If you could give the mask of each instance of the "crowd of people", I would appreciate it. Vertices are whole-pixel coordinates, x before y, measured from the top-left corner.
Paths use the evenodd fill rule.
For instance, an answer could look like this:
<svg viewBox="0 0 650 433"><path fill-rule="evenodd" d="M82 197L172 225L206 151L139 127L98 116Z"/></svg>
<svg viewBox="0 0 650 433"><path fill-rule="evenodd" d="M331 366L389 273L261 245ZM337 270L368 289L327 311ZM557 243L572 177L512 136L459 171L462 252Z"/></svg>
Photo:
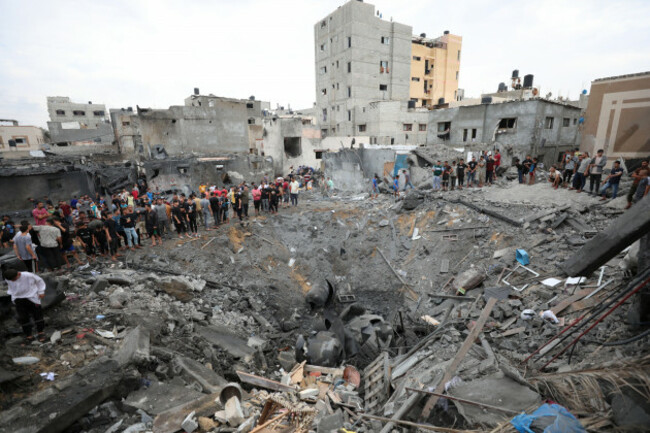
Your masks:
<svg viewBox="0 0 650 433"><path fill-rule="evenodd" d="M172 237L174 229L179 239L200 237L199 226L207 231L214 230L235 220L242 222L249 218L249 206L252 200L252 211L257 216L263 213L275 214L282 208L298 205L299 192L305 185L305 176L290 175L271 180L266 176L258 183L244 183L228 188L200 183L195 194L175 193L169 196L152 192L150 188L141 193L137 185L130 191L124 190L109 197L74 197L69 201L60 201L55 204L47 196L41 200L29 199L33 204L32 221L25 219L16 224L6 215L2 217L0 241L3 247L12 247L17 257L22 260L29 271L35 272L47 270L56 271L65 266L71 267L73 263L83 265L80 253L84 253L88 261L94 261L100 255L117 261L120 251L142 249L145 240L149 240L151 247L162 246L163 239Z"/></svg>

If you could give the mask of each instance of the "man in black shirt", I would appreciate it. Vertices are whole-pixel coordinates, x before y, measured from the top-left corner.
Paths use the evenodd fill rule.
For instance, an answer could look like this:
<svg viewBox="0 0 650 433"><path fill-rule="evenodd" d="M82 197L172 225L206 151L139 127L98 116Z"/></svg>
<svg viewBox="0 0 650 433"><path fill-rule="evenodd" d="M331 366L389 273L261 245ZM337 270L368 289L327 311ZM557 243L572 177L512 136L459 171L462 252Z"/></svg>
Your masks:
<svg viewBox="0 0 650 433"><path fill-rule="evenodd" d="M135 227L137 218L137 215L133 213L133 210L131 206L128 206L124 211L120 219L120 224L124 229L127 238L128 246L132 251L135 248L141 248L138 242L139 240Z"/></svg>
<svg viewBox="0 0 650 433"><path fill-rule="evenodd" d="M185 222L185 216L179 202L174 200L172 207L171 213L173 222L180 239L182 239L183 235L186 231ZM191 237L188 235L186 236L189 238Z"/></svg>
<svg viewBox="0 0 650 433"><path fill-rule="evenodd" d="M467 186L472 188L472 185L476 183L476 173L478 164L475 157L473 157L471 161L467 164L468 168Z"/></svg>
<svg viewBox="0 0 650 433"><path fill-rule="evenodd" d="M462 190L462 187L464 183L465 173L466 168L467 170L467 166L464 162L464 159L461 159L456 168L457 170L458 183L458 187Z"/></svg>
<svg viewBox="0 0 650 433"><path fill-rule="evenodd" d="M217 197L216 193L213 192L211 197L209 198L210 208L214 218L214 226L217 227L221 222L220 215L221 217L221 204L219 198L220 197Z"/></svg>
<svg viewBox="0 0 650 433"><path fill-rule="evenodd" d="M261 199L262 211L268 212L270 210L269 209L270 187L266 186L261 189Z"/></svg>
<svg viewBox="0 0 650 433"><path fill-rule="evenodd" d="M118 256L118 250L120 246L120 242L119 237L117 230L117 224L113 217L113 212L109 211L102 213L102 219L104 223L104 230L109 248L109 252L112 260L116 261Z"/></svg>
<svg viewBox="0 0 650 433"><path fill-rule="evenodd" d="M145 212L144 216L145 220L145 226L149 237L152 241L152 246L156 246L156 242L157 240L159 245L162 245L162 241L161 236L159 230L159 222L157 213L153 210L151 204L147 203L145 206Z"/></svg>
<svg viewBox="0 0 650 433"><path fill-rule="evenodd" d="M183 206L186 212L189 231L189 236L199 237L198 233L196 205L191 196L189 200L185 199Z"/></svg>

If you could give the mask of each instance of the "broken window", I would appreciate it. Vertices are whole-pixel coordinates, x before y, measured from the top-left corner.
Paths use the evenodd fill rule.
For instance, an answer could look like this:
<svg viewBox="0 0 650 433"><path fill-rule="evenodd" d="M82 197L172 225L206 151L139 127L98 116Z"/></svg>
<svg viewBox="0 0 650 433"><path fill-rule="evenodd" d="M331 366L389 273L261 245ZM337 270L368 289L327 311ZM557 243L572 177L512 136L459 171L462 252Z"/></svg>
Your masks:
<svg viewBox="0 0 650 433"><path fill-rule="evenodd" d="M417 61L421 61L421 57L419 56L413 56L413 60Z"/></svg>
<svg viewBox="0 0 650 433"><path fill-rule="evenodd" d="M563 127L569 127L570 125L570 118L563 118Z"/></svg>
<svg viewBox="0 0 650 433"><path fill-rule="evenodd" d="M181 174L187 174L188 168L186 167L177 167L177 171Z"/></svg>
<svg viewBox="0 0 650 433"><path fill-rule="evenodd" d="M472 140L476 139L477 137L477 129L472 129L472 134L471 136Z"/></svg>
<svg viewBox="0 0 650 433"><path fill-rule="evenodd" d="M284 150L285 154L288 158L292 158L300 156L302 152L301 147L301 137L284 137Z"/></svg>
<svg viewBox="0 0 650 433"><path fill-rule="evenodd" d="M390 44L390 39L391 38L382 36L381 39L381 44L388 45Z"/></svg>
<svg viewBox="0 0 650 433"><path fill-rule="evenodd" d="M93 115L97 117L103 117L105 114L105 112L101 110L98 110L93 112Z"/></svg>
<svg viewBox="0 0 650 433"><path fill-rule="evenodd" d="M252 118L252 117L248 119L248 124L250 125L254 125L255 123L255 118Z"/></svg>
<svg viewBox="0 0 650 433"><path fill-rule="evenodd" d="M395 139L392 137L391 136L390 143L391 145L395 144Z"/></svg>
<svg viewBox="0 0 650 433"><path fill-rule="evenodd" d="M403 126L403 131L412 131L412 124L408 123L404 123Z"/></svg>
<svg viewBox="0 0 650 433"><path fill-rule="evenodd" d="M13 139L18 147L18 145L26 145L28 144L28 140L27 137L13 137Z"/></svg>
<svg viewBox="0 0 650 433"><path fill-rule="evenodd" d="M321 29L325 28L327 25L327 23L324 19L321 23Z"/></svg>
<svg viewBox="0 0 650 433"><path fill-rule="evenodd" d="M366 125L364 124L362 125L358 125L358 132L366 132Z"/></svg>
<svg viewBox="0 0 650 433"><path fill-rule="evenodd" d="M246 104L246 108L249 109L250 109L254 108L254 104L253 102L249 102Z"/></svg>
<svg viewBox="0 0 650 433"><path fill-rule="evenodd" d="M451 122L438 122L437 127L437 136L442 139L447 141L450 137Z"/></svg>
<svg viewBox="0 0 650 433"><path fill-rule="evenodd" d="M501 118L498 128L501 129L511 129L515 128L516 124L516 118L503 118L502 120Z"/></svg>
<svg viewBox="0 0 650 433"><path fill-rule="evenodd" d="M81 110L73 110L73 115L76 116L85 116L85 111Z"/></svg>
<svg viewBox="0 0 650 433"><path fill-rule="evenodd" d="M388 85L384 84L380 84L379 86L379 90L382 91L387 91Z"/></svg>
<svg viewBox="0 0 650 433"><path fill-rule="evenodd" d="M463 129L463 137L462 141L465 142L468 140L468 129Z"/></svg>
<svg viewBox="0 0 650 433"><path fill-rule="evenodd" d="M577 122L577 118L573 118L573 125L575 126Z"/></svg>
<svg viewBox="0 0 650 433"><path fill-rule="evenodd" d="M545 129L553 129L554 119L553 117L546 117L545 120Z"/></svg>
<svg viewBox="0 0 650 433"><path fill-rule="evenodd" d="M65 116L65 111L63 110L56 110L56 115L59 116Z"/></svg>
<svg viewBox="0 0 650 433"><path fill-rule="evenodd" d="M382 60L378 63L380 63L380 73L384 73L384 72L388 73L389 71L388 65L388 61Z"/></svg>
<svg viewBox="0 0 650 433"><path fill-rule="evenodd" d="M215 101L211 100L209 102L209 107L214 107L215 105Z"/></svg>
<svg viewBox="0 0 650 433"><path fill-rule="evenodd" d="M327 95L327 90L328 89L325 88L321 89L321 95Z"/></svg>
<svg viewBox="0 0 650 433"><path fill-rule="evenodd" d="M315 159L322 159L323 152L321 151L315 151Z"/></svg>
<svg viewBox="0 0 650 433"><path fill-rule="evenodd" d="M327 45L328 44L324 43L320 45L320 51L323 52L326 50L327 46Z"/></svg>
<svg viewBox="0 0 650 433"><path fill-rule="evenodd" d="M128 121L123 121L122 123L123 124L121 125L125 127L130 126L130 122Z"/></svg>
<svg viewBox="0 0 650 433"><path fill-rule="evenodd" d="M418 82L420 81L420 78L418 77L413 77L412 76L411 81Z"/></svg>
<svg viewBox="0 0 650 433"><path fill-rule="evenodd" d="M326 129L321 129L321 138L325 138L327 135L328 130Z"/></svg>
<svg viewBox="0 0 650 433"><path fill-rule="evenodd" d="M422 132L427 131L427 124L425 124L421 123L420 125L419 123L419 131Z"/></svg>

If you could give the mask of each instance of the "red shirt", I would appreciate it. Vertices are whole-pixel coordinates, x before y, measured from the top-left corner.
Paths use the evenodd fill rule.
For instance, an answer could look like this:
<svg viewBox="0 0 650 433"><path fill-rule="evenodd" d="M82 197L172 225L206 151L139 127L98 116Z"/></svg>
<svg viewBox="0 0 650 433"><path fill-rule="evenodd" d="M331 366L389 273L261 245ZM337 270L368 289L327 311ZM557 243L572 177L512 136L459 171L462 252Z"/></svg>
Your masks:
<svg viewBox="0 0 650 433"><path fill-rule="evenodd" d="M282 186L282 187L284 191L288 191L289 187L289 183L286 181L285 181Z"/></svg>
<svg viewBox="0 0 650 433"><path fill-rule="evenodd" d="M137 190L134 189L131 193L132 197L133 195L134 200L137 200L138 198L138 194L139 194Z"/></svg>
<svg viewBox="0 0 650 433"><path fill-rule="evenodd" d="M46 221L50 214L46 208L37 208L33 209L32 214L35 220L35 225L38 226L46 225Z"/></svg>
<svg viewBox="0 0 650 433"><path fill-rule="evenodd" d="M494 157L496 167L499 167L500 165L501 159L501 155L499 154L495 154Z"/></svg>
<svg viewBox="0 0 650 433"><path fill-rule="evenodd" d="M64 204L60 206L60 207L63 212L64 217L65 216L67 216L71 215L72 209L71 211L71 206L67 204Z"/></svg>

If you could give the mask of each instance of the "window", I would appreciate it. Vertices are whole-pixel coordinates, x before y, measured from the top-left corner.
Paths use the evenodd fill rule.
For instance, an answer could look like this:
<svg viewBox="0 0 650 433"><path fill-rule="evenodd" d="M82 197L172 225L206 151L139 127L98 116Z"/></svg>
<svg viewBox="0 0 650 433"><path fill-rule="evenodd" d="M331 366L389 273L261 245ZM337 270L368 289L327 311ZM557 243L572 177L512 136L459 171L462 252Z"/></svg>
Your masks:
<svg viewBox="0 0 650 433"><path fill-rule="evenodd" d="M326 129L321 129L321 137L323 138L327 137L328 133L327 135L328 130Z"/></svg>
<svg viewBox="0 0 650 433"><path fill-rule="evenodd" d="M411 81L415 82L419 82L420 80L420 78L418 77L413 77L412 76Z"/></svg>
<svg viewBox="0 0 650 433"><path fill-rule="evenodd" d="M501 118L498 128L501 129L511 129L515 128L516 124L516 118L503 118L502 120Z"/></svg>
<svg viewBox="0 0 650 433"><path fill-rule="evenodd" d="M577 118L573 118L573 125L575 126L577 122Z"/></svg>
<svg viewBox="0 0 650 433"><path fill-rule="evenodd" d="M388 65L388 61L386 61L382 60L381 62L380 60L380 73L384 73L384 72L388 73L389 72Z"/></svg>
<svg viewBox="0 0 650 433"><path fill-rule="evenodd" d="M327 45L328 44L324 43L320 45L320 51L323 52L326 50L327 46Z"/></svg>
<svg viewBox="0 0 650 433"><path fill-rule="evenodd" d="M408 124L406 123L404 124L403 125L403 131L412 131L412 124L408 123Z"/></svg>
<svg viewBox="0 0 650 433"><path fill-rule="evenodd" d="M413 60L417 61L421 61L421 57L417 56L413 56Z"/></svg>
<svg viewBox="0 0 650 433"><path fill-rule="evenodd" d="M461 52L462 51L458 50L457 55L457 60L460 61L461 56Z"/></svg>
<svg viewBox="0 0 650 433"><path fill-rule="evenodd" d="M465 142L467 141L468 137L468 129L463 129L463 136L462 141Z"/></svg>
<svg viewBox="0 0 650 433"><path fill-rule="evenodd" d="M563 127L569 127L570 125L570 118L563 118Z"/></svg>
<svg viewBox="0 0 650 433"><path fill-rule="evenodd" d="M338 70L339 66L339 60L336 60L336 67Z"/></svg>
<svg viewBox="0 0 650 433"><path fill-rule="evenodd" d="M358 132L366 132L366 125L364 124L362 125L358 125Z"/></svg>
<svg viewBox="0 0 650 433"><path fill-rule="evenodd" d="M99 111L94 111L93 114L94 116L99 117L103 117L105 114L105 112L101 110L97 110Z"/></svg>
<svg viewBox="0 0 650 433"><path fill-rule="evenodd" d="M427 131L427 124L419 124L419 130L420 132L424 132Z"/></svg>
<svg viewBox="0 0 650 433"><path fill-rule="evenodd" d="M451 122L439 122L437 125L438 133L441 134L447 134L450 132Z"/></svg>
<svg viewBox="0 0 650 433"><path fill-rule="evenodd" d="M254 108L254 104L253 102L249 102L246 104L246 108L249 109L250 109Z"/></svg>
<svg viewBox="0 0 650 433"><path fill-rule="evenodd" d="M339 90L339 84L337 81L336 86L336 90Z"/></svg>
<svg viewBox="0 0 650 433"><path fill-rule="evenodd" d="M554 119L553 117L546 117L545 120L545 129L553 129Z"/></svg>
<svg viewBox="0 0 650 433"><path fill-rule="evenodd" d="M337 105L336 107L336 111L339 112L340 112L340 105Z"/></svg>
<svg viewBox="0 0 650 433"><path fill-rule="evenodd" d="M56 110L56 115L59 116L65 116L65 111L63 110Z"/></svg>
<svg viewBox="0 0 650 433"><path fill-rule="evenodd" d="M209 107L214 107L215 105L215 101L211 100L209 100L208 103Z"/></svg>
<svg viewBox="0 0 650 433"><path fill-rule="evenodd" d="M382 36L381 39L381 44L388 45L390 44L390 39L391 38Z"/></svg>
<svg viewBox="0 0 650 433"><path fill-rule="evenodd" d="M331 131L333 134L336 133L336 127L332 128L331 127Z"/></svg>
<svg viewBox="0 0 650 433"><path fill-rule="evenodd" d="M327 109L325 108L326 109L322 109L322 119L323 121L327 121Z"/></svg>
<svg viewBox="0 0 650 433"><path fill-rule="evenodd" d="M322 156L323 152L321 151L315 151L315 159L322 159Z"/></svg>
<svg viewBox="0 0 650 433"><path fill-rule="evenodd" d="M387 91L388 85L384 84L380 84L379 86L379 90L382 91Z"/></svg>
<svg viewBox="0 0 650 433"><path fill-rule="evenodd" d="M126 127L130 126L130 122L128 121L123 121L122 124L122 126Z"/></svg>
<svg viewBox="0 0 650 433"><path fill-rule="evenodd" d="M352 64L353 63L349 62L347 64L347 72L350 73L352 72Z"/></svg>
<svg viewBox="0 0 650 433"><path fill-rule="evenodd" d="M347 113L348 121L351 121L352 113L352 111L351 110L347 110Z"/></svg>
<svg viewBox="0 0 650 433"><path fill-rule="evenodd" d="M471 136L472 140L476 139L477 135L477 129L472 129L472 134Z"/></svg>
<svg viewBox="0 0 650 433"><path fill-rule="evenodd" d="M321 95L327 95L327 90L328 89L325 88L321 89Z"/></svg>
<svg viewBox="0 0 650 433"><path fill-rule="evenodd" d="M347 47L350 48L351 48L351 37L349 37L351 36L347 37Z"/></svg>
<svg viewBox="0 0 650 433"><path fill-rule="evenodd" d="M74 116L85 116L85 111L79 110L74 110L73 113Z"/></svg>
<svg viewBox="0 0 650 433"><path fill-rule="evenodd" d="M321 23L321 29L325 28L327 25L327 23L324 19Z"/></svg>
<svg viewBox="0 0 650 433"><path fill-rule="evenodd" d="M327 73L327 68L328 67L324 66L320 68L320 74L323 75Z"/></svg>
<svg viewBox="0 0 650 433"><path fill-rule="evenodd" d="M391 136L390 143L391 145L395 144L395 139L392 137Z"/></svg>
<svg viewBox="0 0 650 433"><path fill-rule="evenodd" d="M347 97L352 97L352 90L351 86L348 86L347 89Z"/></svg>
<svg viewBox="0 0 650 433"><path fill-rule="evenodd" d="M21 137L13 137L14 142L15 140L16 146L23 146L28 145L28 141L27 137L23 136Z"/></svg>

